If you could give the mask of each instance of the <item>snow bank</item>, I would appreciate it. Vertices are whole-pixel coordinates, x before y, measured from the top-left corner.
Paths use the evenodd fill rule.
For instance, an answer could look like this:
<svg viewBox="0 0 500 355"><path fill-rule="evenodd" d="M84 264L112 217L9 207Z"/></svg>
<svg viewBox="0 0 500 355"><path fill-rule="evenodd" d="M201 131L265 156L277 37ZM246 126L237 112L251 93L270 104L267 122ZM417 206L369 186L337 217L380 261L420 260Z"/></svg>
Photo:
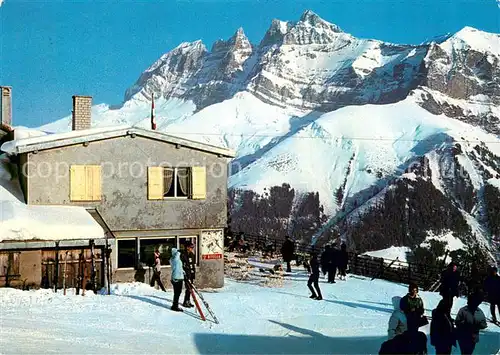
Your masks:
<svg viewBox="0 0 500 355"><path fill-rule="evenodd" d="M450 251L450 252L453 251L461 249L465 249L466 246L465 246L461 240L453 236L451 231L447 233L440 235L436 235L431 231L427 231L428 236L425 241L420 244L421 247L426 247L430 246L430 240L435 240L443 242L446 244L446 249Z"/></svg>
<svg viewBox="0 0 500 355"><path fill-rule="evenodd" d="M11 175L3 165L8 161L4 155L0 155L0 241L52 240L95 239L104 238L104 232L102 228L83 207L69 206L51 206L27 205L23 202L23 196L17 180L11 180Z"/></svg>
<svg viewBox="0 0 500 355"><path fill-rule="evenodd" d="M96 128L85 130L77 130L69 132L53 134L48 134L42 131L33 129L27 129L22 127L14 129L14 140L6 142L0 147L1 150L7 153L15 153L18 146L22 146L43 143L53 141L56 139L64 139L80 137L86 135L109 132L110 131L115 131L121 129L127 129L132 127L123 125L121 126L115 126Z"/></svg>
<svg viewBox="0 0 500 355"><path fill-rule="evenodd" d="M395 260L397 257L399 261L403 261L405 262L407 261L406 257L406 253L411 251L410 248L406 247L400 247L392 246L389 248L375 251L371 251L363 253L362 255L367 255L372 257L383 258L389 260Z"/></svg>
<svg viewBox="0 0 500 355"><path fill-rule="evenodd" d="M500 179L492 178L487 181L490 185L492 185L496 187L500 190Z"/></svg>

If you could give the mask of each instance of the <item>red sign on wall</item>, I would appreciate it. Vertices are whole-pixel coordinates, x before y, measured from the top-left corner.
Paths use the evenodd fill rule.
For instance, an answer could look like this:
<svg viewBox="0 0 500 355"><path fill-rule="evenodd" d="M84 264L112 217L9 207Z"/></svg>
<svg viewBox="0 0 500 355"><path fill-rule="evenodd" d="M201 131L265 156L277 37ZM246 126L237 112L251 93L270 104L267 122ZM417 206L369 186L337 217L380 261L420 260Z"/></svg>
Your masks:
<svg viewBox="0 0 500 355"><path fill-rule="evenodd" d="M219 253L215 253L217 254L208 254L202 255L202 259L205 260L217 259L221 259L223 258L223 254Z"/></svg>

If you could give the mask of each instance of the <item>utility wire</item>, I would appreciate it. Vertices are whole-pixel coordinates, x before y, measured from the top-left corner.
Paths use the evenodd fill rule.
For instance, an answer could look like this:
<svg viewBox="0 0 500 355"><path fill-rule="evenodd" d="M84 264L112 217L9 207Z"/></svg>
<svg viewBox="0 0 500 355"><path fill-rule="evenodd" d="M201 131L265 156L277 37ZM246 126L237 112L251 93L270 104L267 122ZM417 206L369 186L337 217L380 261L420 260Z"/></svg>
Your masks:
<svg viewBox="0 0 500 355"><path fill-rule="evenodd" d="M258 134L236 133L218 133L196 132L168 132L168 126L165 133L175 135L189 135L212 136L217 136L224 137L228 136L241 137L247 137L251 138L255 137L260 138L279 138L284 137L284 135ZM328 136L331 140L376 141L385 141L418 142L429 141L429 139L406 139L394 137L395 138L383 137L358 137L336 136ZM451 139L443 141L469 143L473 142L493 144L500 144L500 136L498 141L485 141L477 139L473 140L461 140ZM314 136L290 136L285 139L324 139L324 137Z"/></svg>

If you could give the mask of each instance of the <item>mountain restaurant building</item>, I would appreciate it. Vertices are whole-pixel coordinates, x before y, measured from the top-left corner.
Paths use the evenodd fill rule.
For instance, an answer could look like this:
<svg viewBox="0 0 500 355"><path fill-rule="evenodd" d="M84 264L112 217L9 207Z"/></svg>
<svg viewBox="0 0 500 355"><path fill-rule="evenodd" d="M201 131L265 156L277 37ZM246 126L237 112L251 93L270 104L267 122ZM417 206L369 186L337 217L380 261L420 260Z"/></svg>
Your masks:
<svg viewBox="0 0 500 355"><path fill-rule="evenodd" d="M169 261L171 248L181 248L185 241L194 242L197 266L197 278L194 283L201 287L220 288L224 283L223 231L227 223L227 163L235 154L230 150L201 143L142 128L122 126L90 129L90 117L91 97L73 96L73 131L9 141L3 144L1 149L17 160L20 185L27 205L56 205L85 207L105 231L111 250L110 265L112 282L142 281L148 283L152 276L153 254L156 247L161 251L162 281L167 288L170 284L170 270Z"/></svg>

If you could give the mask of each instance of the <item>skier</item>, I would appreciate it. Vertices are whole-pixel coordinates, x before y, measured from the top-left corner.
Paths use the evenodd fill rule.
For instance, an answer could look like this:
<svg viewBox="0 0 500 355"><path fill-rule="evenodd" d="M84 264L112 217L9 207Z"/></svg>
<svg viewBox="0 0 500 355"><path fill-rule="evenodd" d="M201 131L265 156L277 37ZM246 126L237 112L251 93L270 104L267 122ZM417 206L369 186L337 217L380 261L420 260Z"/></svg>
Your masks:
<svg viewBox="0 0 500 355"><path fill-rule="evenodd" d="M285 236L285 241L282 246L281 251L282 256L287 265L286 272L290 273L291 271L291 262L294 258L295 245L293 241L290 240L289 236Z"/></svg>
<svg viewBox="0 0 500 355"><path fill-rule="evenodd" d="M335 276L337 268L336 251L331 245L326 245L324 251L321 256L321 263L323 274L328 273L328 283L335 283Z"/></svg>
<svg viewBox="0 0 500 355"><path fill-rule="evenodd" d="M162 290L162 291L166 292L166 290L161 280L161 265L160 252L158 247L156 247L154 253L154 260L153 275L150 282L150 286L153 287L155 286L156 281Z"/></svg>
<svg viewBox="0 0 500 355"><path fill-rule="evenodd" d="M340 278L342 280L346 280L346 273L348 262L348 255L347 248L345 243L341 243L341 249L338 255L338 263Z"/></svg>
<svg viewBox="0 0 500 355"><path fill-rule="evenodd" d="M498 323L498 320L496 316L495 307L497 308L499 313L500 318L500 276L498 275L498 271L497 267L493 266L490 269L490 274L486 279L484 283L484 290L487 294L487 299L490 304L490 310L493 323Z"/></svg>
<svg viewBox="0 0 500 355"><path fill-rule="evenodd" d="M321 269L323 275L327 275L327 274L330 269L330 265L332 261L331 259L332 255L331 251L331 247L330 245L326 245L323 252L320 257L320 261ZM330 282L330 275L328 275L328 282Z"/></svg>
<svg viewBox="0 0 500 355"><path fill-rule="evenodd" d="M191 290L190 283L192 284L194 282L196 271L196 261L195 256L193 251L194 247L193 243L188 240L185 244L185 249L181 253L181 258L185 275L184 283L185 287L185 293L183 307L190 308L195 306L190 302Z"/></svg>
<svg viewBox="0 0 500 355"><path fill-rule="evenodd" d="M441 278L440 295L445 299L446 299L451 311L451 309L453 306L453 301L454 297L459 297L459 284L461 279L460 274L457 270L457 265L453 262L451 262L446 270L441 274Z"/></svg>
<svg viewBox="0 0 500 355"><path fill-rule="evenodd" d="M476 345L479 341L479 330L488 328L487 327L486 319L484 314L479 307L482 302L483 297L482 293L477 292L469 295L466 306L460 309L456 317L455 322L457 329L457 338L461 351L462 355L468 354L472 354Z"/></svg>
<svg viewBox="0 0 500 355"><path fill-rule="evenodd" d="M180 258L180 252L175 248L171 248L172 254L170 259L170 263L172 271L171 278L171 282L173 286L174 294L173 303L171 309L180 312L184 311L179 307L179 299L182 292L182 285L184 281L184 273L183 266L182 262Z"/></svg>
<svg viewBox="0 0 500 355"><path fill-rule="evenodd" d="M400 304L401 298L400 296L395 296L391 299L394 307L394 310L389 320L388 329L388 339L390 340L394 338L399 335L403 334L407 329L407 320L405 315L400 308Z"/></svg>
<svg viewBox="0 0 500 355"><path fill-rule="evenodd" d="M438 304L438 305L432 312L432 318L430 326L430 339L431 343L435 348L437 354L451 354L452 348L456 346L454 323L449 313L450 308L446 299L442 299Z"/></svg>
<svg viewBox="0 0 500 355"><path fill-rule="evenodd" d="M317 259L317 253L312 251L310 261L311 273L307 284L312 294L311 294L310 298L317 300L322 300L322 296L321 291L319 287L319 283L320 267L319 263ZM314 290L312 286L312 285L314 285Z"/></svg>
<svg viewBox="0 0 500 355"><path fill-rule="evenodd" d="M408 290L408 294L404 296L401 300L400 305L401 310L405 313L407 320L407 324L408 330L413 332L418 330L418 328L422 326L427 324L428 322L424 315L424 305L422 300L418 294L418 286L413 282L409 284Z"/></svg>

